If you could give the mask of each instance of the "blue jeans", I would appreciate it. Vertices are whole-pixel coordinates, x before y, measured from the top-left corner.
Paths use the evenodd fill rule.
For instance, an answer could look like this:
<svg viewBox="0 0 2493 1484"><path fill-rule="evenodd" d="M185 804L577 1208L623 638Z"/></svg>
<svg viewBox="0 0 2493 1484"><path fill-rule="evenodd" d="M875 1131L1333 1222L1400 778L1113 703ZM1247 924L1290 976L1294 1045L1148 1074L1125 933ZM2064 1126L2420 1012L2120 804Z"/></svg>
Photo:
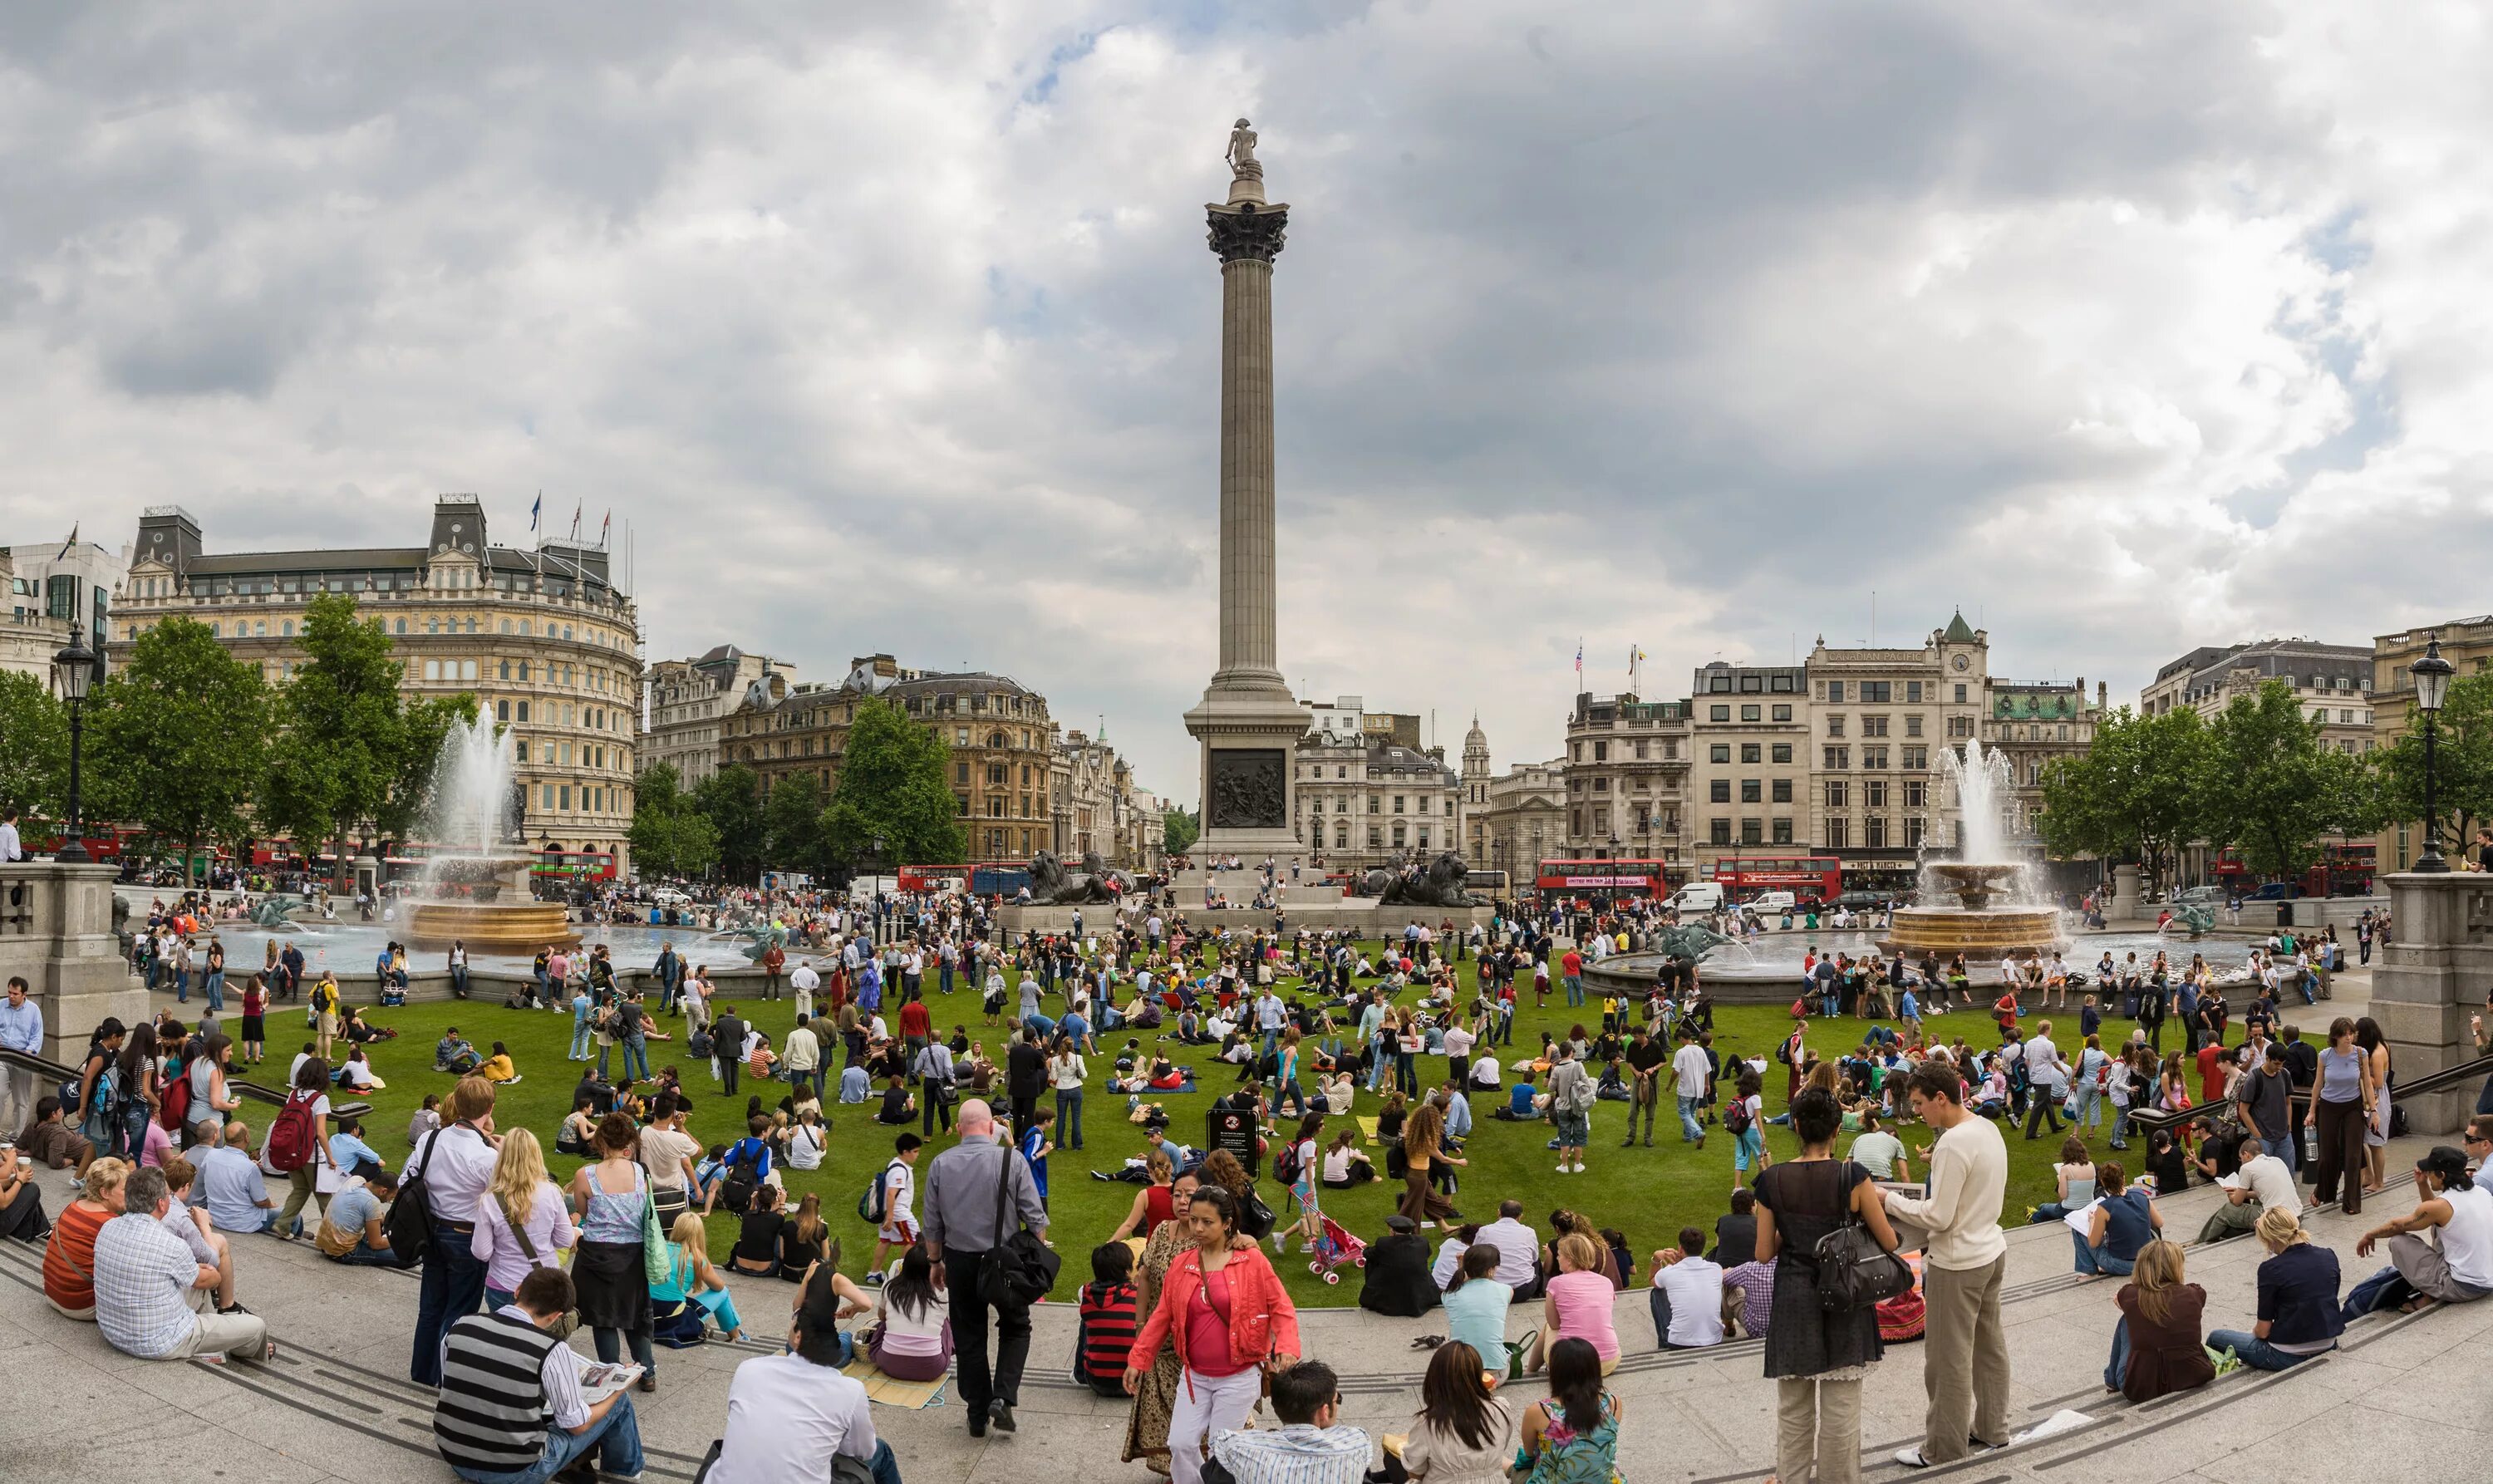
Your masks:
<svg viewBox="0 0 2493 1484"><path fill-rule="evenodd" d="M220 969L209 972L205 980L204 990L207 1008L213 1012L222 1012L224 1005L224 991L225 971Z"/></svg>
<svg viewBox="0 0 2493 1484"><path fill-rule="evenodd" d="M2086 1234L2072 1232L2072 1237L2075 1254L2075 1271L2084 1274L2126 1276L2133 1271L2133 1260L2115 1257L2101 1248L2089 1246Z"/></svg>
<svg viewBox="0 0 2493 1484"><path fill-rule="evenodd" d="M2262 1144L2267 1152L2278 1158L2292 1171L2298 1169L2299 1149L2299 1141L2292 1137L2283 1137L2275 1139L2262 1139Z"/></svg>
<svg viewBox="0 0 2493 1484"><path fill-rule="evenodd" d="M628 1079L642 1081L651 1080L652 1075L646 1054L646 1044L645 1038L636 1035L627 1037L621 1043L624 1054L623 1075Z"/></svg>
<svg viewBox="0 0 2493 1484"><path fill-rule="evenodd" d="M2104 1383L2107 1389L2118 1390L2121 1388L2125 1376L2126 1362L2129 1357L2130 1346L2126 1329L2126 1320L2122 1318L2116 1321L2109 1360L2104 1375Z"/></svg>
<svg viewBox="0 0 2493 1484"><path fill-rule="evenodd" d="M332 1260L346 1265L396 1265L396 1257L389 1252L376 1250L359 1241L355 1248L344 1255Z"/></svg>
<svg viewBox="0 0 2493 1484"><path fill-rule="evenodd" d="M436 1223L431 1247L422 1264L419 1309L412 1349L410 1379L422 1386L439 1385L443 1338L454 1321L476 1311L485 1290L486 1264L471 1254L472 1224Z"/></svg>
<svg viewBox="0 0 2493 1484"><path fill-rule="evenodd" d="M2110 1146L2117 1149L2126 1147L2126 1136L2130 1128L2129 1114L2131 1110L2125 1105L2115 1105L2112 1129L2110 1137Z"/></svg>
<svg viewBox="0 0 2493 1484"><path fill-rule="evenodd" d="M1580 1006L1586 1002L1580 975L1563 975L1566 1002L1569 1006Z"/></svg>
<svg viewBox="0 0 2493 1484"><path fill-rule="evenodd" d="M1701 1106L1701 1100L1694 1097L1680 1097L1676 1099L1680 1118L1683 1143L1697 1143L1704 1138L1703 1130L1697 1116L1697 1111Z"/></svg>
<svg viewBox="0 0 2493 1484"><path fill-rule="evenodd" d="M190 977L190 969L177 969L174 974L174 980L177 1002L187 1003L189 998Z"/></svg>
<svg viewBox="0 0 2493 1484"><path fill-rule="evenodd" d="M567 1059L586 1060L591 1037L590 1028L586 1022L576 1023L571 1045Z"/></svg>
<svg viewBox="0 0 2493 1484"><path fill-rule="evenodd" d="M2378 1310L2395 1308L2417 1294L2417 1291L2407 1283L2394 1265L2384 1267L2349 1291L2341 1306L2341 1315L2348 1321Z"/></svg>
<svg viewBox="0 0 2493 1484"><path fill-rule="evenodd" d="M644 1455L629 1391L618 1396L611 1410L586 1431L576 1435L557 1427L549 1427L543 1454L537 1464L526 1469L501 1472L453 1469L460 1478L478 1484L541 1484L595 1448L599 1472L607 1474L639 1474L644 1465Z"/></svg>
<svg viewBox="0 0 2493 1484"><path fill-rule="evenodd" d="M1084 1088L1058 1088L1055 1093L1058 1135L1064 1148L1078 1151L1083 1145L1081 1115Z"/></svg>
<svg viewBox="0 0 2493 1484"><path fill-rule="evenodd" d="M2284 1351L2246 1331L2218 1330L2207 1335L2207 1347L2219 1352L2231 1349L2247 1368L2268 1372L2286 1370L2314 1356Z"/></svg>

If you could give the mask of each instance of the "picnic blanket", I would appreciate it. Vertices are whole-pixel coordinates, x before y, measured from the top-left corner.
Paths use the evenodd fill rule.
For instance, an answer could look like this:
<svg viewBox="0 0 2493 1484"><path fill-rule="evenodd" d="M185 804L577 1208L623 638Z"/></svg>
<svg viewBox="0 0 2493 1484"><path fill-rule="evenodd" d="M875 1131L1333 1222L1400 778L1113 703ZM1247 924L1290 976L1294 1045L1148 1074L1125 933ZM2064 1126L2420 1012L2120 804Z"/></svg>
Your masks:
<svg viewBox="0 0 2493 1484"><path fill-rule="evenodd" d="M908 1410L921 1410L940 1403L945 1387L944 1379L928 1381L907 1381L888 1377L861 1354L842 1371L844 1375L863 1383L871 1402Z"/></svg>
<svg viewBox="0 0 2493 1484"><path fill-rule="evenodd" d="M1361 1130L1365 1143L1373 1144L1379 1143L1379 1119L1374 1116L1355 1115L1355 1120Z"/></svg>

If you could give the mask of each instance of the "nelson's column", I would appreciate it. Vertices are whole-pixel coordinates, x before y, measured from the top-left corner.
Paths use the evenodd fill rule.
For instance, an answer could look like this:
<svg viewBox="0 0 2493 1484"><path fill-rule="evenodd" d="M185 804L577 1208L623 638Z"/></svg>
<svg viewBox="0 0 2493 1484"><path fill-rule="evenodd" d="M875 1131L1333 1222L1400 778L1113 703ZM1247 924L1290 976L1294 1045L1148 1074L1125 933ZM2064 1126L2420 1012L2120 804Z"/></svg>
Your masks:
<svg viewBox="0 0 2493 1484"><path fill-rule="evenodd" d="M1277 661L1273 364L1271 296L1274 260L1283 246L1288 207L1267 202L1252 131L1240 119L1225 153L1235 174L1226 202L1208 205L1209 246L1220 260L1223 286L1221 350L1218 665L1199 704L1184 717L1187 729L1202 745L1200 854L1235 854L1250 862L1298 858L1306 852L1294 832L1293 746L1309 722L1283 680Z"/></svg>

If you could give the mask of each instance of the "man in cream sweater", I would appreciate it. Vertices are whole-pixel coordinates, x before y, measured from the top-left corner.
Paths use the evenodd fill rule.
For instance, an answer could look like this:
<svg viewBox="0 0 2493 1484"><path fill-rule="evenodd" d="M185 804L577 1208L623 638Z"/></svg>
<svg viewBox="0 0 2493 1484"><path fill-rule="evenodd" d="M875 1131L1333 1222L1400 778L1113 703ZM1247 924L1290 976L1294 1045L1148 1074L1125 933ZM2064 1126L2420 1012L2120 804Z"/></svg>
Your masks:
<svg viewBox="0 0 2493 1484"><path fill-rule="evenodd" d="M1912 1112L1938 1135L1929 1159L1928 1196L1917 1200L1890 1192L1884 1197L1887 1214L1925 1232L1924 1291L1928 1307L1924 1383L1929 1401L1924 1441L1896 1453L1898 1462L1916 1469L1963 1459L1974 1443L1999 1448L2008 1442L2009 1362L2000 1312L2006 1247L1999 1222L2007 1174L2006 1148L1997 1126L1963 1107L1963 1083L1955 1067L1936 1056L1913 1070L1906 1089Z"/></svg>

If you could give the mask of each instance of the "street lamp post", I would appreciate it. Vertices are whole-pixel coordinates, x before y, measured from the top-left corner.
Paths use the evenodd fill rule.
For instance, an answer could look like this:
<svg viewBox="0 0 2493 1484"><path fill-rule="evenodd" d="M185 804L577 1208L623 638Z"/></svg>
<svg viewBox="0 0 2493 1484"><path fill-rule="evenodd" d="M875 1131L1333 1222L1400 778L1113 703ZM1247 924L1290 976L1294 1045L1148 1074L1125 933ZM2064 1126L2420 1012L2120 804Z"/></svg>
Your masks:
<svg viewBox="0 0 2493 1484"><path fill-rule="evenodd" d="M96 654L86 646L82 627L74 624L69 645L53 657L54 676L69 711L69 773L66 814L66 842L55 853L55 860L68 863L86 863L91 859L82 843L81 812L82 709L92 678Z"/></svg>
<svg viewBox="0 0 2493 1484"><path fill-rule="evenodd" d="M2440 655L2437 635L2428 638L2426 655L2412 666L2418 705L2424 719L2423 825L2424 831L2423 854L2409 869L2418 873L2446 873L2450 869L2440 851L2439 825L2435 793L2437 715L2444 705L2455 668Z"/></svg>

